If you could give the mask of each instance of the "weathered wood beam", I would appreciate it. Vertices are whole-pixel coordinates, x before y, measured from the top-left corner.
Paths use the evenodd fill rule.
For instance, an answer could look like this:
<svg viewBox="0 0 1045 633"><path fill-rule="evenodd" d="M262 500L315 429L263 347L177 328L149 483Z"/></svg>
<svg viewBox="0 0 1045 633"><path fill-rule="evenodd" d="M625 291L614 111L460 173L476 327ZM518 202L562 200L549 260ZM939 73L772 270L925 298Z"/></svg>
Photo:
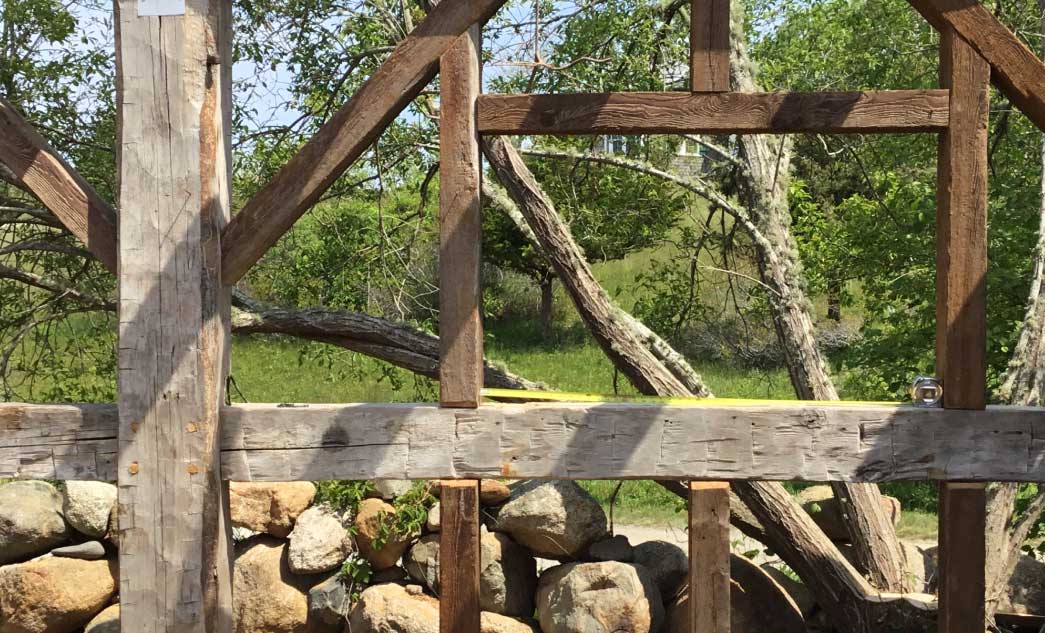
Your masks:
<svg viewBox="0 0 1045 633"><path fill-rule="evenodd" d="M481 44L480 27L475 24L441 59L440 137L440 202L439 219L440 241L439 263L440 281L439 289L440 359L439 370L440 402L444 407L478 407L483 384L484 362L481 305L481 190L482 166L476 122L476 99L480 92Z"/></svg>
<svg viewBox="0 0 1045 633"><path fill-rule="evenodd" d="M1045 409L1022 407L991 407L983 411L931 409L901 406L781 402L714 404L701 406L664 406L652 404L493 404L474 409L442 409L432 404L386 404L238 405L221 408L223 478L236 481L389 478L486 478L491 476L574 479L659 478L685 481L722 479L833 481L947 480L1045 482ZM68 421L52 428L49 415L68 406L77 411L84 405L31 405L0 402L0 477L94 478L89 468L77 466L93 454L108 455L116 432L114 405L89 405L85 413L66 413ZM68 457L71 445L82 437L89 443L77 445L79 458ZM49 470L44 455L56 455L56 465ZM42 457L20 461L34 451Z"/></svg>
<svg viewBox="0 0 1045 633"><path fill-rule="evenodd" d="M504 0L444 0L400 43L386 60L349 100L298 152L267 184L250 199L225 230L222 239L222 277L227 284L234 284L283 235L362 154L436 75L440 58L468 28L487 19L503 4Z"/></svg>
<svg viewBox="0 0 1045 633"><path fill-rule="evenodd" d="M147 17L138 15L139 0L117 0L117 96L120 191L119 278L119 456L118 460L121 624L123 630L174 633L232 633L232 549L227 492L220 476L219 408L223 400L228 361L229 292L220 282L220 234L230 214L231 48L232 0L194 0L182 15Z"/></svg>
<svg viewBox="0 0 1045 633"><path fill-rule="evenodd" d="M689 482L689 585L690 633L730 633L731 625L730 564L730 538L729 484L725 482Z"/></svg>
<svg viewBox="0 0 1045 633"><path fill-rule="evenodd" d="M986 312L989 84L991 72L987 61L953 30L945 26L941 35L941 85L951 89L951 127L939 137L937 201L936 270L936 370L944 385L943 404L946 409L977 410L986 406L986 378L987 316ZM983 633L985 618L986 497L984 483L943 484L940 489L940 606L939 629L941 633Z"/></svg>
<svg viewBox="0 0 1045 633"><path fill-rule="evenodd" d="M7 100L0 97L0 160L28 190L32 192L59 220L70 232L84 243L89 251L110 271L115 273L117 269L117 216L114 210L73 167L68 164L49 144L15 109Z"/></svg>
<svg viewBox="0 0 1045 633"><path fill-rule="evenodd" d="M117 429L118 414L116 405L98 405L86 404L54 405L8 403L0 405L0 478L116 481Z"/></svg>
<svg viewBox="0 0 1045 633"><path fill-rule="evenodd" d="M509 95L487 94L479 97L479 132L486 134L691 134L834 133L939 132L948 125L948 90L903 90L898 91L794 93L633 93Z"/></svg>
<svg viewBox="0 0 1045 633"><path fill-rule="evenodd" d="M691 92L727 92L730 88L730 0L691 0L691 27L690 40Z"/></svg>
<svg viewBox="0 0 1045 633"><path fill-rule="evenodd" d="M1041 130L1045 132L1045 64L1007 27L1003 24L978 0L909 0L910 4L930 22L941 33L951 29L969 44L989 63L992 70L992 80L1013 104L1020 110Z"/></svg>
<svg viewBox="0 0 1045 633"><path fill-rule="evenodd" d="M296 409L271 405L240 405L223 410L223 473L230 480L301 480L383 478L512 478L733 480L885 481L892 480L976 480L1045 481L1045 412L1028 408L993 408L986 412L933 410L908 407L792 404L680 407L633 404L485 405L476 410L443 409L430 405L313 405Z"/></svg>

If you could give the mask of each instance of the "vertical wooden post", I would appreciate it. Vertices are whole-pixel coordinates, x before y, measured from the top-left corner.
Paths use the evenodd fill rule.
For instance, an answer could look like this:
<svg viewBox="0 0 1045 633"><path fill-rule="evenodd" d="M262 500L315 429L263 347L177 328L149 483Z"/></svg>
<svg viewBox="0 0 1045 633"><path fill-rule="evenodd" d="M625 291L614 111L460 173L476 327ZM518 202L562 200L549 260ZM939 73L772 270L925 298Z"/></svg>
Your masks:
<svg viewBox="0 0 1045 633"><path fill-rule="evenodd" d="M440 156L440 401L445 406L474 408L478 406L483 377L483 332L481 318L480 255L481 239L481 163L477 122L477 98L480 92L480 28L476 24L441 58Z"/></svg>
<svg viewBox="0 0 1045 633"><path fill-rule="evenodd" d="M729 57L730 41L730 0L691 0L691 92L726 92L730 90L730 61Z"/></svg>
<svg viewBox="0 0 1045 633"><path fill-rule="evenodd" d="M481 31L476 24L442 58L440 64L441 97L440 116L440 406L471 408L479 406L483 377L483 336L481 316L480 257L481 229L481 163L477 122L477 98L481 90L480 71ZM480 633L480 564L479 481L443 481L441 496L442 528L440 538L440 633Z"/></svg>
<svg viewBox="0 0 1045 633"><path fill-rule="evenodd" d="M119 373L119 505L121 627L128 632L227 633L232 632L231 581L232 566L227 497L220 475L218 414L228 362L229 293L220 283L220 232L230 216L231 0L188 0L185 15L154 17L138 16L138 0L116 0L116 34L119 185L119 285L120 307Z"/></svg>
<svg viewBox="0 0 1045 633"><path fill-rule="evenodd" d="M981 409L985 407L986 358L987 179L989 95L990 69L986 61L951 29L941 31L941 86L951 89L950 128L940 136L938 160L936 366L944 388L944 407L955 409ZM956 484L940 486L940 537L939 630L943 633L983 633L985 622L985 496L983 484Z"/></svg>
<svg viewBox="0 0 1045 633"><path fill-rule="evenodd" d="M729 527L730 523L729 496L729 484L724 482L691 482L689 500L689 587L690 633L729 633L731 624Z"/></svg>
<svg viewBox="0 0 1045 633"><path fill-rule="evenodd" d="M479 482L475 480L442 481L440 508L441 525L440 538L440 633L480 633L480 561L481 555L479 509Z"/></svg>

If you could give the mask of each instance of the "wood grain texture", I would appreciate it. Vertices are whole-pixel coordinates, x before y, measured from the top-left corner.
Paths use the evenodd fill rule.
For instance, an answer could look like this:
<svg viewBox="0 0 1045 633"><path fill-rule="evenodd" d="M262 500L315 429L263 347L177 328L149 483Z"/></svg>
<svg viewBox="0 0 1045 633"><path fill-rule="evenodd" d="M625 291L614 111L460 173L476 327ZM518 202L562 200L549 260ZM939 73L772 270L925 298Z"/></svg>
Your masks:
<svg viewBox="0 0 1045 633"><path fill-rule="evenodd" d="M481 89L480 72L481 36L480 27L476 25L468 30L442 58L440 66L440 247L439 262L440 278L439 293L440 355L439 378L441 404L450 407L478 407L484 371L480 268L481 264L481 157L476 122L476 101Z"/></svg>
<svg viewBox="0 0 1045 633"><path fill-rule="evenodd" d="M938 30L942 33L952 29L978 52L991 65L993 81L1009 100L1031 120L1041 130L1045 131L1045 64L1007 27L1003 24L978 0L909 0L910 4L917 10Z"/></svg>
<svg viewBox="0 0 1045 633"><path fill-rule="evenodd" d="M952 29L944 28L941 37L941 85L951 89L951 126L939 139L938 172L936 326L936 368L944 386L943 406L948 409L983 409L986 404L986 368L987 319L986 310L989 86L991 71L987 61ZM940 488L940 633L982 633L985 620L985 491L983 485L945 484Z"/></svg>
<svg viewBox="0 0 1045 633"><path fill-rule="evenodd" d="M1045 481L1045 414L1039 408L991 407L984 411L922 409L906 406L767 403L681 407L640 404L536 404L484 405L478 409L444 409L428 404L386 404L238 405L221 408L223 478L236 481L276 481L385 478L478 478L503 475L527 478L599 479L624 478L862 481L916 480ZM77 478L94 479L89 468L35 460L23 467L19 461L33 451L68 454L75 440L80 455L105 454L105 443L116 435L115 405L33 405L0 402L0 477L61 479L73 468Z"/></svg>
<svg viewBox="0 0 1045 633"><path fill-rule="evenodd" d="M3 402L0 406L0 478L116 481L117 427L118 414L116 405L35 405Z"/></svg>
<svg viewBox="0 0 1045 633"><path fill-rule="evenodd" d="M691 32L690 36L691 54L691 91L695 93L702 92L729 92L730 85L730 0L691 0Z"/></svg>
<svg viewBox="0 0 1045 633"><path fill-rule="evenodd" d="M11 170L15 177L43 203L73 235L82 241L90 252L112 273L117 271L117 216L115 211L48 143L16 110L6 99L0 97L0 161Z"/></svg>
<svg viewBox="0 0 1045 633"><path fill-rule="evenodd" d="M939 557L940 563L938 588L939 600L938 630L942 633L981 633L985 629L986 561L985 535L986 511L985 483L949 483L941 485L939 504Z"/></svg>
<svg viewBox="0 0 1045 633"><path fill-rule="evenodd" d="M479 503L479 480L466 480L461 481L443 481L441 485L440 502L441 527L439 556L443 564L439 565L440 581L440 633L480 633L480 565L481 557Z"/></svg>
<svg viewBox="0 0 1045 633"><path fill-rule="evenodd" d="M120 309L119 368L119 509L121 621L124 631L196 633L231 633L231 548L226 497L220 475L219 412L227 366L228 292L220 283L220 232L230 214L231 0L189 0L185 16L138 17L138 0L117 0L117 46L120 186L119 285Z"/></svg>
<svg viewBox="0 0 1045 633"><path fill-rule="evenodd" d="M358 158L437 74L440 58L468 28L487 19L503 4L504 0L447 0L439 3L349 100L298 152L267 184L250 199L225 230L222 241L223 259L223 278L227 284L234 284L322 195Z"/></svg>
<svg viewBox="0 0 1045 633"><path fill-rule="evenodd" d="M731 628L730 583L730 531L729 484L724 482L690 482L689 487L689 577L690 597L689 601L691 633L729 633Z"/></svg>
<svg viewBox="0 0 1045 633"><path fill-rule="evenodd" d="M479 97L479 130L485 134L654 134L658 133L739 134L821 132L826 133L910 132L930 132L943 130L948 124L948 94L946 90L912 90L902 91L811 93L745 93L733 92L713 94L643 93L503 95L487 94Z"/></svg>
<svg viewBox="0 0 1045 633"><path fill-rule="evenodd" d="M432 405L394 404L314 405L290 408L273 405L239 405L223 409L222 469L226 479L268 481L383 478L486 478L490 477L583 479L646 478L688 480L802 480L811 481L978 480L1045 481L1045 416L1039 408L991 408L987 412L931 410L906 407L807 404L790 403L778 405L675 407L638 404L547 404L485 405L476 410L442 409Z"/></svg>

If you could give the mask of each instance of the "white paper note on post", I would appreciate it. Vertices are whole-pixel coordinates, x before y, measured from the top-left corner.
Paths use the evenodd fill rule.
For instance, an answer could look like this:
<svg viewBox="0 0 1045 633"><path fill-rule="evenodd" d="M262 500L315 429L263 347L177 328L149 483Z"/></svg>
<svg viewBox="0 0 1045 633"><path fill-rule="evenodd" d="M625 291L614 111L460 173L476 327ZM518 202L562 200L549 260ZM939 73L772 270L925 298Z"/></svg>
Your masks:
<svg viewBox="0 0 1045 633"><path fill-rule="evenodd" d="M154 16L169 16L184 15L186 10L185 0L139 0L139 6L138 13L139 17Z"/></svg>

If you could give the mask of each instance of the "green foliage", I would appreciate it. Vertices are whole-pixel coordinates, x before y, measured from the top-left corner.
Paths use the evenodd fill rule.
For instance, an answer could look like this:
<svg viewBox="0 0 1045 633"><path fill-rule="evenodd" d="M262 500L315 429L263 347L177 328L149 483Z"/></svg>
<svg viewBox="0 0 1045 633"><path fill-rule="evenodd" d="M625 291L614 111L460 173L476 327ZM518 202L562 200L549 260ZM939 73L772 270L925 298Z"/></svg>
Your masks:
<svg viewBox="0 0 1045 633"><path fill-rule="evenodd" d="M340 514L347 512L355 514L361 501L374 491L373 483L367 481L337 480L315 482L317 491L314 502L317 505L327 505Z"/></svg>
<svg viewBox="0 0 1045 633"><path fill-rule="evenodd" d="M395 509L394 514L386 513L381 513L378 533L374 541L375 548L379 549L391 539L404 539L419 536L426 522L429 510L437 500L432 493L432 484L426 480L414 481L408 492L395 498L393 502Z"/></svg>
<svg viewBox="0 0 1045 633"><path fill-rule="evenodd" d="M369 583L372 577L372 569L370 563L356 552L351 552L337 572L337 579L345 586L349 596L350 604L355 604L363 591Z"/></svg>

